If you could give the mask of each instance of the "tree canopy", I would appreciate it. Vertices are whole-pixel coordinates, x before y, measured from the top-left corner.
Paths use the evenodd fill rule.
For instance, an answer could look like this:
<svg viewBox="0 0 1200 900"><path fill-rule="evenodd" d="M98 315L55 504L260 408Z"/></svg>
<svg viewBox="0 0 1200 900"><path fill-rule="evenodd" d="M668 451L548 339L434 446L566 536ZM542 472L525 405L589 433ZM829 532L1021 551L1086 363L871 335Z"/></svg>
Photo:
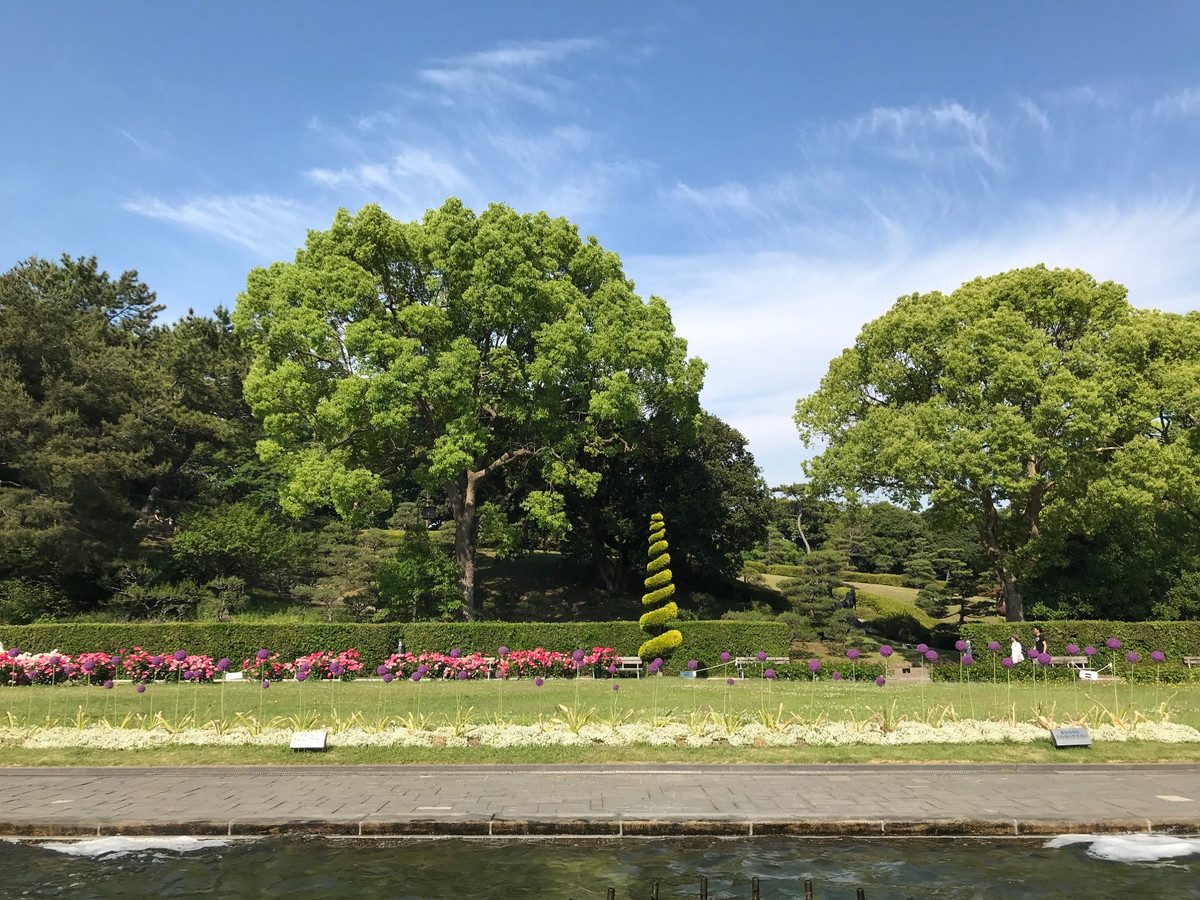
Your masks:
<svg viewBox="0 0 1200 900"><path fill-rule="evenodd" d="M827 448L806 465L811 478L820 485L850 491L881 492L911 508L928 501L973 525L997 575L1008 619L1023 619L1022 580L1045 563L1045 526L1058 522L1103 469L1121 429L1119 386L1106 347L1132 315L1124 287L1075 270L1037 266L970 281L949 295L936 292L901 297L886 315L864 326L853 346L833 361L817 392L798 402L795 420L806 443L827 442Z"/></svg>
<svg viewBox="0 0 1200 900"><path fill-rule="evenodd" d="M624 450L639 424L658 415L696 417L704 366L675 334L667 305L659 298L640 299L624 276L618 258L562 218L517 213L504 205L491 205L478 217L453 198L418 222L400 223L372 204L355 215L340 210L329 230L312 233L293 261L252 271L236 305L235 324L254 346L254 361L246 381L246 395L268 434L259 452L285 466L289 479L284 504L293 511L329 504L350 521L391 507L387 479L409 477L446 497L457 528L454 553L468 616L475 612L474 571L479 505L500 474L526 482L522 507L543 528L560 535L568 526L562 498L565 487L590 494L598 482L596 460Z"/></svg>

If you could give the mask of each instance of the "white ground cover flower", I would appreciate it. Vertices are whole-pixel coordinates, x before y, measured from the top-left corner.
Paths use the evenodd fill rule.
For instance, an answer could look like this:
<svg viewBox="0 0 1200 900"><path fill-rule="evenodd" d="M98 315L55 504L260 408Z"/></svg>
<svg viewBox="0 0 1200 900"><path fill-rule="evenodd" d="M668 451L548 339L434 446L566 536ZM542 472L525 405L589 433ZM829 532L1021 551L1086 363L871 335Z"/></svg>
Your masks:
<svg viewBox="0 0 1200 900"><path fill-rule="evenodd" d="M606 745L611 746L639 745L705 747L720 743L735 747L808 745L813 746L1014 743L1034 743L1048 739L1046 729L1032 724L973 720L949 721L938 726L904 719L885 731L878 722L801 724L772 728L760 723L748 723L729 733L712 723L671 723L634 722L613 726L589 722L574 732L561 723L520 724L485 724L457 730L445 725L428 731L396 726L379 731L355 727L329 733L329 747L525 747ZM80 748L115 751L152 749L170 746L289 746L294 732L289 729L271 728L256 732L240 727L221 732L215 729L195 728L171 733L164 729L126 729L95 725L84 728L62 727L0 727L0 745L33 749ZM1140 723L1130 729L1104 724L1089 730L1094 743L1134 740L1169 743L1200 743L1200 730L1176 723Z"/></svg>

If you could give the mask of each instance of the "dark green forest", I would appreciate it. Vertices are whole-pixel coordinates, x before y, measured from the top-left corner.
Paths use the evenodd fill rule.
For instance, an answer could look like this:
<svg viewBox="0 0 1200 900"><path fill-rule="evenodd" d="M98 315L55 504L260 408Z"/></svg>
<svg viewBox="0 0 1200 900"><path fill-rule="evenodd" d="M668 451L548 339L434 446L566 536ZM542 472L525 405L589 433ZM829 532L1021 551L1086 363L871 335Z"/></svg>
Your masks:
<svg viewBox="0 0 1200 900"><path fill-rule="evenodd" d="M226 620L283 614L366 621L637 617L645 572L645 523L657 512L667 521L681 616L710 617L751 608L828 619L847 571L898 576L932 612L949 599L985 595L1011 618L1191 619L1200 617L1200 430L1200 318L1135 309L1122 288L1071 270L1028 269L967 283L953 294L908 295L865 329L796 412L800 435L818 449L803 484L767 486L741 433L699 405L705 364L688 354L664 300L636 296L616 256L563 220L492 206L477 215L453 199L418 222L402 223L371 206L311 234L294 260L254 270L230 308L164 323L155 294L133 271L112 277L92 258L29 259L0 275L0 624L65 618ZM792 567L781 594L760 583L768 566ZM535 576L543 601L528 597Z"/></svg>

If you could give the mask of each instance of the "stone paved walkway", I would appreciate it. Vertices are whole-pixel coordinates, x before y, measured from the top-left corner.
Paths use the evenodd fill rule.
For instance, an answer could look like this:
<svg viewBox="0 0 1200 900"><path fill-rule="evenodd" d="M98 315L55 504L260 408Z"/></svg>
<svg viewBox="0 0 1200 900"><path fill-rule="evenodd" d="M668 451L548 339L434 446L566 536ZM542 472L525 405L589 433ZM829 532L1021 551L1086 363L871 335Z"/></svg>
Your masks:
<svg viewBox="0 0 1200 900"><path fill-rule="evenodd" d="M787 765L447 766L144 768L0 768L0 834L14 836L148 834L245 834L312 833L355 835L649 835L704 834L1006 835L1128 831L1200 834L1200 765L903 765L791 766Z"/></svg>

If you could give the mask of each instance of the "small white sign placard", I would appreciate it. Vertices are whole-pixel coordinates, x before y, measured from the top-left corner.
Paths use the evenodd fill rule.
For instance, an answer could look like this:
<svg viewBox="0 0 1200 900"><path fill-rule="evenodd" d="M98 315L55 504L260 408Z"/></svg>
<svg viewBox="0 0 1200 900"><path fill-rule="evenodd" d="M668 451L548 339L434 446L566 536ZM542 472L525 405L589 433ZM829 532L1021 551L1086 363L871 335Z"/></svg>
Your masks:
<svg viewBox="0 0 1200 900"><path fill-rule="evenodd" d="M326 751L326 742L327 732L322 730L294 732L290 747L295 751Z"/></svg>
<svg viewBox="0 0 1200 900"><path fill-rule="evenodd" d="M1050 730L1053 744L1056 749L1068 747L1090 747L1092 742L1089 733L1086 728L1078 727L1070 727Z"/></svg>
<svg viewBox="0 0 1200 900"><path fill-rule="evenodd" d="M226 672L224 680L227 681L231 681L244 680L244 672Z"/></svg>

